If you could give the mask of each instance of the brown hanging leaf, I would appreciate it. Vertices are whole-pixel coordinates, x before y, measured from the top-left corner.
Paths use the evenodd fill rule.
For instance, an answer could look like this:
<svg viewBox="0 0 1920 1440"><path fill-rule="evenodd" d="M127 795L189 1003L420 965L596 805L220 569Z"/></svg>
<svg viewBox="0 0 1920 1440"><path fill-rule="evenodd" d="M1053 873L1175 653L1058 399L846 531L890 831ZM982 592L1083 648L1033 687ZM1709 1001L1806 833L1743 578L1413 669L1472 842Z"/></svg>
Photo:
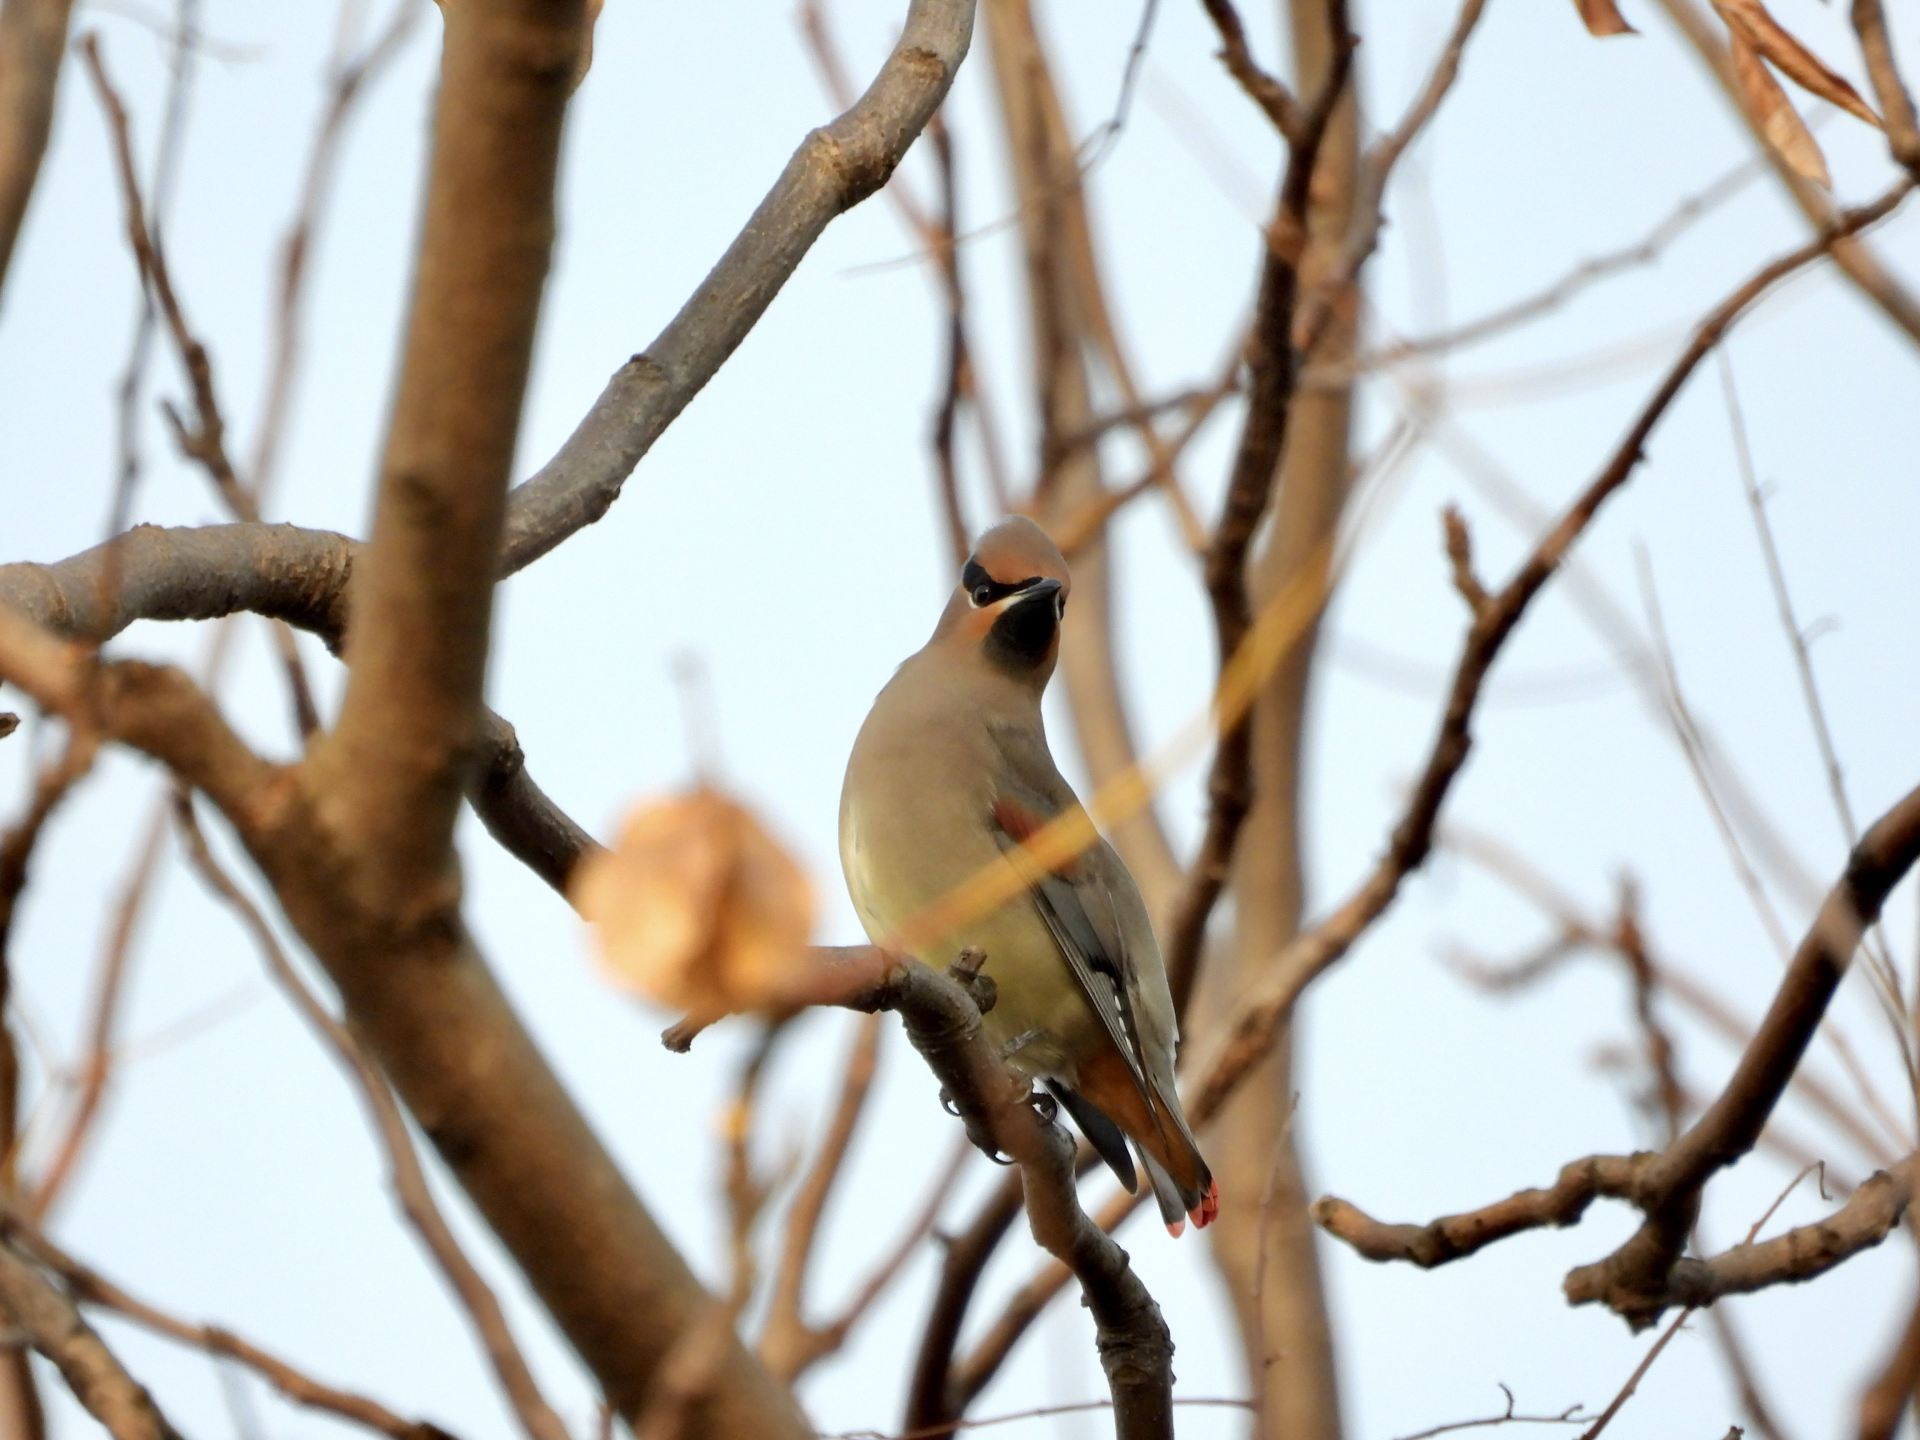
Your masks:
<svg viewBox="0 0 1920 1440"><path fill-rule="evenodd" d="M1877 128L1883 128L1880 120L1849 82L1808 50L1772 17L1761 0L1713 0L1714 6L1729 30L1737 49L1743 39L1755 52L1806 91L1835 105Z"/></svg>
<svg viewBox="0 0 1920 1440"><path fill-rule="evenodd" d="M616 982L660 1004L705 1018L782 1006L803 978L813 914L812 892L801 868L745 808L708 787L639 806L628 816L615 847L582 863L569 889L576 910L593 925L601 960Z"/></svg>
<svg viewBox="0 0 1920 1440"><path fill-rule="evenodd" d="M1731 36L1732 65L1742 104L1755 119L1766 141L1797 174L1824 187L1830 186L1830 176L1821 150L1781 86L1755 50L1736 32Z"/></svg>
<svg viewBox="0 0 1920 1440"><path fill-rule="evenodd" d="M1638 33L1620 14L1615 0L1574 0L1580 17L1591 35L1601 37Z"/></svg>

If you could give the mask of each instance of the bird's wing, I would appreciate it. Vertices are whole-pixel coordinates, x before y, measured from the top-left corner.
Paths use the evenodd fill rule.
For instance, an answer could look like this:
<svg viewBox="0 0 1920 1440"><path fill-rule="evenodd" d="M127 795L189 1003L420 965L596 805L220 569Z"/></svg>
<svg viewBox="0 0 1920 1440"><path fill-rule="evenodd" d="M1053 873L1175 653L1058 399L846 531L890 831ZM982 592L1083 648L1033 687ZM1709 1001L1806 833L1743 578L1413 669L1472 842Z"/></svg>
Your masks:
<svg viewBox="0 0 1920 1440"><path fill-rule="evenodd" d="M1162 1108L1155 1088L1150 1082L1138 1018L1139 979L1106 869L1089 854L1050 872L1027 860L1020 846L1060 810L1078 804L1055 773L1034 775L1016 764L1016 766L995 797L990 820L998 843L1020 868L1032 899L1076 982L1130 1072L1151 1114Z"/></svg>

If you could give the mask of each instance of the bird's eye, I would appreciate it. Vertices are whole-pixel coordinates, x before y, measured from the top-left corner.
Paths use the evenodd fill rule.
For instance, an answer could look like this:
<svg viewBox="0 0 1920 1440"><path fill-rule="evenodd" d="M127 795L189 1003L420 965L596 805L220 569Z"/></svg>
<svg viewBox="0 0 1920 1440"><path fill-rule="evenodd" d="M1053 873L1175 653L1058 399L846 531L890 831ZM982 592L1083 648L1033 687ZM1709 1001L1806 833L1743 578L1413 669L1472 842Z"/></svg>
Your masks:
<svg viewBox="0 0 1920 1440"><path fill-rule="evenodd" d="M974 606L984 608L993 600L993 588L988 584L982 583L974 587L971 593L971 598Z"/></svg>

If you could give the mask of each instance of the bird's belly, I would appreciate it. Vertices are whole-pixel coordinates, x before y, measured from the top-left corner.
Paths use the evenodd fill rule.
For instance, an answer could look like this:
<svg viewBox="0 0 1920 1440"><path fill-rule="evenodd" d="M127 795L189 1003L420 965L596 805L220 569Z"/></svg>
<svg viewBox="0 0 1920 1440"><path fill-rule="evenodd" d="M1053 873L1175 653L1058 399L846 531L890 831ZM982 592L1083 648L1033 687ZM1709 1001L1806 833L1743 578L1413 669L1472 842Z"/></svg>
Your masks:
<svg viewBox="0 0 1920 1440"><path fill-rule="evenodd" d="M1023 896L973 919L921 947L916 959L942 969L966 950L985 955L983 973L994 982L996 1002L984 1018L985 1029L1016 1070L1030 1077L1054 1077L1072 1083L1078 1068L1075 1058L1100 1041L1099 1022L1078 988L1047 927L1030 901ZM925 847L862 826L851 814L842 837L842 857L851 899L869 939L880 944L976 872L940 863ZM997 849L983 848L975 858L982 865L1007 864Z"/></svg>

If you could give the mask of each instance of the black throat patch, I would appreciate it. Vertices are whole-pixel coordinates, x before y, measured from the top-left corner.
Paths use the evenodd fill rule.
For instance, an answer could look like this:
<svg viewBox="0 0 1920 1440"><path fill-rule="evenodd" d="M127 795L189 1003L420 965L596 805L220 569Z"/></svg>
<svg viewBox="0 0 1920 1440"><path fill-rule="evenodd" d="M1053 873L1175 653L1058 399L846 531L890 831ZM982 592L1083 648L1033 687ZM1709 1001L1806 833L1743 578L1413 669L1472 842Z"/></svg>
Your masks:
<svg viewBox="0 0 1920 1440"><path fill-rule="evenodd" d="M999 616L987 635L986 648L989 658L1003 669L1018 676L1026 676L1043 664L1049 656L1057 629L1056 592L1047 591L1018 599Z"/></svg>

